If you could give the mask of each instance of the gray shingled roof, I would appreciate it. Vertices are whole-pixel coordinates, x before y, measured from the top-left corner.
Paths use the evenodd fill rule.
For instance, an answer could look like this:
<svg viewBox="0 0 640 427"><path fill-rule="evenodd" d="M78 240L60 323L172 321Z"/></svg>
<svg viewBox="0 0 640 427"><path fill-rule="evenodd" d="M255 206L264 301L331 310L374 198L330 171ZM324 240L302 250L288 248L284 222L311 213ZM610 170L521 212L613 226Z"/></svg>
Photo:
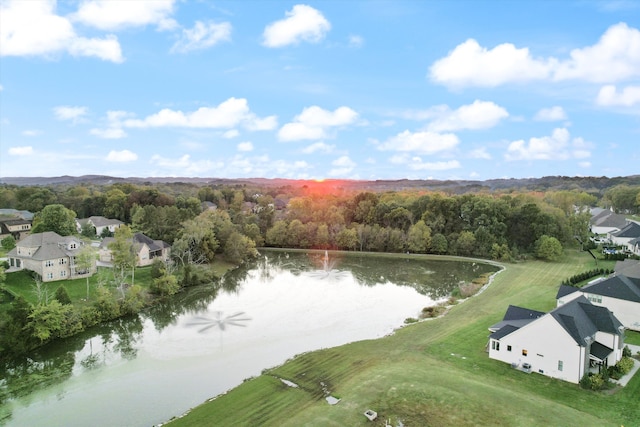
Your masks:
<svg viewBox="0 0 640 427"><path fill-rule="evenodd" d="M597 215L593 216L590 220L591 225L601 227L610 227L621 228L627 225L627 218L623 215L619 214L606 210Z"/></svg>
<svg viewBox="0 0 640 427"><path fill-rule="evenodd" d="M613 351L614 350L598 342L594 342L591 346L590 354L601 361L604 361Z"/></svg>
<svg viewBox="0 0 640 427"><path fill-rule="evenodd" d="M17 257L25 257L17 254L17 248L22 247L39 248L28 258L41 261L49 260L73 255L77 251L72 251L66 250L65 246L71 242L76 242L81 243L79 240L71 236L61 236L54 232L43 232L29 235L17 243L17 246L8 253L8 256Z"/></svg>
<svg viewBox="0 0 640 427"><path fill-rule="evenodd" d="M510 304L504 316L502 321L488 328L491 331L499 331L506 326L514 327L517 329L544 315L546 313L511 305Z"/></svg>
<svg viewBox="0 0 640 427"><path fill-rule="evenodd" d="M638 260L626 259L622 261L617 261L615 265L614 270L616 273L624 275L631 278L640 278L640 261Z"/></svg>
<svg viewBox="0 0 640 427"><path fill-rule="evenodd" d="M586 346L589 339L593 338L598 331L614 334L621 334L622 325L607 308L596 306L590 303L583 295L570 302L560 306L549 313L569 334L580 346Z"/></svg>
<svg viewBox="0 0 640 427"><path fill-rule="evenodd" d="M619 231L611 234L616 237L629 238L635 238L640 237L640 225L634 222L630 222Z"/></svg>
<svg viewBox="0 0 640 427"><path fill-rule="evenodd" d="M563 285L561 285L557 293L556 298L557 299L561 298L572 293L576 292L580 290L581 289L573 286Z"/></svg>
<svg viewBox="0 0 640 427"><path fill-rule="evenodd" d="M640 279L628 277L622 274L618 274L603 280L581 288L583 292L610 297L618 299L636 302L640 302Z"/></svg>

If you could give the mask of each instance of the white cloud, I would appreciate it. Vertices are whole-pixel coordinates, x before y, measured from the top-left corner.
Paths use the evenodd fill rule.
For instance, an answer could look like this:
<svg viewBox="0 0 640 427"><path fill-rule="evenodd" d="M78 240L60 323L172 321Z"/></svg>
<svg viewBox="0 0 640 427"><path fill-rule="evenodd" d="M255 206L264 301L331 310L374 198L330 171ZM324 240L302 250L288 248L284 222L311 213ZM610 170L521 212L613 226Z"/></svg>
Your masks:
<svg viewBox="0 0 640 427"><path fill-rule="evenodd" d="M175 0L118 1L106 0L89 0L81 3L77 12L71 15L71 19L82 24L104 30L116 30L124 28L151 25L157 25L160 30L174 28L177 24L171 17Z"/></svg>
<svg viewBox="0 0 640 427"><path fill-rule="evenodd" d="M435 132L452 131L467 129L473 130L493 128L499 121L509 116L509 113L502 107L492 102L475 100L471 105L464 105L453 111L446 106L440 107L439 111L433 113L436 117L428 126L428 130Z"/></svg>
<svg viewBox="0 0 640 427"><path fill-rule="evenodd" d="M492 159L492 156L487 151L485 147L481 147L473 150L469 153L469 157L471 158L480 159L484 159L488 160Z"/></svg>
<svg viewBox="0 0 640 427"><path fill-rule="evenodd" d="M349 47L355 48L359 48L363 46L364 44L364 39L362 36L356 35L350 35L348 39L348 43Z"/></svg>
<svg viewBox="0 0 640 427"><path fill-rule="evenodd" d="M507 43L499 45L491 49L481 47L476 40L470 39L459 45L444 58L436 61L430 68L430 77L434 82L453 87L475 86L494 87L507 82L524 82L537 79L547 78L550 74L552 65L549 61L534 59L527 48L516 48L513 44Z"/></svg>
<svg viewBox="0 0 640 427"><path fill-rule="evenodd" d="M329 154L335 150L335 145L330 145L323 142L317 142L305 147L302 151L303 153L308 154L312 154L318 152L325 153Z"/></svg>
<svg viewBox="0 0 640 427"><path fill-rule="evenodd" d="M4 89L3 85L0 84L0 91L3 91Z"/></svg>
<svg viewBox="0 0 640 427"><path fill-rule="evenodd" d="M171 53L186 53L192 51L205 49L213 46L219 43L231 40L231 24L227 22L219 23L209 22L205 23L197 21L192 29L183 29L181 37L171 48Z"/></svg>
<svg viewBox="0 0 640 427"><path fill-rule="evenodd" d="M55 14L55 1L21 1L15 0L2 3L0 7L0 56L49 56L63 52L67 52L75 56L88 56L119 63L124 61L118 39L113 35L108 35L104 38L85 38L77 35L70 21L66 18Z"/></svg>
<svg viewBox="0 0 640 427"><path fill-rule="evenodd" d="M22 130L22 135L29 137L33 137L38 136L42 134L42 131L40 130L24 130L23 132Z"/></svg>
<svg viewBox="0 0 640 427"><path fill-rule="evenodd" d="M231 129L223 133L223 138L228 139L232 139L237 137L240 135L239 131L235 129Z"/></svg>
<svg viewBox="0 0 640 427"><path fill-rule="evenodd" d="M27 156L33 154L33 150L32 146L19 146L17 147L10 147L8 151L9 156L10 155L17 156Z"/></svg>
<svg viewBox="0 0 640 427"><path fill-rule="evenodd" d="M595 45L585 47L581 49L575 49L570 52L570 59L564 61L559 64L554 76L554 80L578 79L593 82L603 83L622 80L640 75L640 33L637 29L628 27L627 23L619 23L608 28Z"/></svg>
<svg viewBox="0 0 640 427"><path fill-rule="evenodd" d="M164 109L143 119L128 119L123 121L122 126L132 128L176 127L199 128L233 128L242 123L248 130L261 130L274 124L274 118L270 117L263 119L257 118L249 109L247 100L242 98L238 99L233 97L221 103L216 107L202 107L195 111L185 113L178 110Z"/></svg>
<svg viewBox="0 0 640 427"><path fill-rule="evenodd" d="M114 150L110 151L106 158L107 161L112 162L131 162L138 159L138 155L126 149L121 151L116 151Z"/></svg>
<svg viewBox="0 0 640 427"><path fill-rule="evenodd" d="M612 85L606 85L601 88L598 94L596 101L597 104L603 106L622 106L629 107L640 103L640 86L627 86L618 93L616 86Z"/></svg>
<svg viewBox="0 0 640 427"><path fill-rule="evenodd" d="M528 143L523 140L514 141L509 144L505 157L507 161L526 160L566 160L572 158L583 158L590 157L591 154L589 150L591 144L588 143L581 138L575 138L572 140L567 129L563 128L558 128L553 131L551 136L537 137L530 138Z"/></svg>
<svg viewBox="0 0 640 427"><path fill-rule="evenodd" d="M350 174L357 165L356 163L347 156L342 156L332 161L332 166L335 166L328 173L329 176L344 176Z"/></svg>
<svg viewBox="0 0 640 427"><path fill-rule="evenodd" d="M316 43L322 40L331 28L329 21L323 16L321 12L307 5L300 4L294 6L291 11L286 12L286 18L269 24L265 29L263 35L263 45L273 48L296 44L302 41Z"/></svg>
<svg viewBox="0 0 640 427"><path fill-rule="evenodd" d="M640 31L622 22L608 28L595 45L571 50L567 59L547 58L534 58L530 53L528 48L518 48L507 42L490 49L480 46L476 40L470 39L457 46L445 57L436 61L430 68L429 76L432 81L454 88L472 86L493 87L508 83L520 83L538 80L560 81L567 80L577 80L600 83L617 81L640 76Z"/></svg>
<svg viewBox="0 0 640 427"><path fill-rule="evenodd" d="M249 115L246 120L245 123L246 128L251 131L263 131L272 130L278 127L278 123L277 116L274 115L263 118L259 118L254 115Z"/></svg>
<svg viewBox="0 0 640 427"><path fill-rule="evenodd" d="M438 171L445 170L456 169L461 167L460 163L456 160L433 162L423 162L422 158L418 156L411 156L405 153L392 156L389 160L392 164L401 165L406 168L413 170L434 170Z"/></svg>
<svg viewBox="0 0 640 427"><path fill-rule="evenodd" d="M70 120L74 122L74 123L80 120L84 116L88 113L88 107L72 106L58 106L53 108L54 116L59 120Z"/></svg>
<svg viewBox="0 0 640 427"><path fill-rule="evenodd" d="M341 127L355 123L358 117L358 113L348 107L343 106L338 108L332 112L316 106L304 108L301 114L295 117L293 122L285 124L278 132L278 136L281 141L294 141L301 140L320 139L328 137L327 132L329 128Z"/></svg>
<svg viewBox="0 0 640 427"><path fill-rule="evenodd" d="M549 108L544 108L538 111L534 117L534 120L539 121L559 121L568 119L566 113L562 107L558 106L554 106Z"/></svg>
<svg viewBox="0 0 640 427"><path fill-rule="evenodd" d="M127 135L125 131L121 128L107 128L103 129L97 128L93 128L88 132L92 135L105 139L118 139L125 138Z"/></svg>
<svg viewBox="0 0 640 427"><path fill-rule="evenodd" d="M218 170L224 165L220 162L216 163L209 160L192 161L190 155L186 154L177 159L166 158L159 155L153 155L150 162L164 170L159 175L166 175L166 173L175 176L196 176L202 174L210 173L215 170Z"/></svg>
<svg viewBox="0 0 640 427"><path fill-rule="evenodd" d="M237 147L238 151L247 152L253 151L254 147L252 143L250 142L242 142L237 145Z"/></svg>
<svg viewBox="0 0 640 427"><path fill-rule="evenodd" d="M424 170L439 171L455 169L461 168L461 164L456 160L445 161L433 162L422 162L421 159L413 159L415 160L408 164L408 167L413 170Z"/></svg>
<svg viewBox="0 0 640 427"><path fill-rule="evenodd" d="M386 140L384 143L378 144L378 149L388 151L413 152L425 154L432 154L449 151L453 150L459 143L458 137L454 134L443 134L427 131L414 133L406 130Z"/></svg>

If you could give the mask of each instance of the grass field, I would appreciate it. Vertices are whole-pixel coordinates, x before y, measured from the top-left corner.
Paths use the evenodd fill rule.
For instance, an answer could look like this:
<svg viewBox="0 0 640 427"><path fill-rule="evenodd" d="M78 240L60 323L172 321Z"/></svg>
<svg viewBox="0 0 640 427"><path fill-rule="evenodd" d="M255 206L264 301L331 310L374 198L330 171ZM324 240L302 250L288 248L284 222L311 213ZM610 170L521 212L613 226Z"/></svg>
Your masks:
<svg viewBox="0 0 640 427"><path fill-rule="evenodd" d="M194 409L185 416L170 422L171 427L216 425L225 426L383 426L388 419L394 426L400 419L405 426L640 426L640 376L636 376L625 388L606 393L586 391L575 385L536 374L527 374L511 369L509 365L489 359L485 349L488 338L488 326L500 321L509 303L547 312L555 306L555 295L561 281L573 275L596 267L587 253L569 252L563 262L547 263L536 261L507 265L486 291L454 307L443 317L410 325L385 338L358 342L335 348L303 354L278 367L266 370L259 377L246 381L232 391ZM376 410L379 419L369 422L362 413L368 409ZM325 401L326 391L342 401L331 406ZM628 341L640 343L640 334L628 333ZM292 380L299 388L286 386L280 379ZM608 268L614 265L600 261L598 266Z"/></svg>

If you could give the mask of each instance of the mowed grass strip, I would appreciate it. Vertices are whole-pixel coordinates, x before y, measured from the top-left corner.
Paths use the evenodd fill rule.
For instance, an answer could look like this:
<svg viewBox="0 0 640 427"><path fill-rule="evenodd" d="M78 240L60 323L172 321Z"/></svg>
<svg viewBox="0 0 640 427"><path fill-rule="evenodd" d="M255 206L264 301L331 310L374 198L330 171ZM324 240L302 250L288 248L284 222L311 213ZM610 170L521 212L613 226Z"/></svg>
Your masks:
<svg viewBox="0 0 640 427"><path fill-rule="evenodd" d="M384 425L384 420L401 421L408 426L533 426L640 425L640 406L636 403L640 390L640 377L636 377L624 388L611 393L599 393L582 390L576 385L535 374L527 374L511 369L509 365L489 359L485 350L488 339L488 326L500 320L509 304L545 311L555 308L555 297L560 281L596 266L587 253L569 252L562 262L548 263L537 261L507 265L495 278L491 286L482 293L455 306L443 317L407 326L382 339L362 341L334 348L301 355L276 368L266 370L262 376L244 383L227 394L197 408L186 416L172 422L171 426L196 426L213 424L221 426L348 426ZM279 378L289 379L300 386L297 390L272 383ZM371 423L363 414L369 408L379 413L378 421ZM326 391L342 400L336 405L329 405L324 398ZM598 267L611 268L613 264L599 261ZM635 341L639 335L630 333L630 338Z"/></svg>

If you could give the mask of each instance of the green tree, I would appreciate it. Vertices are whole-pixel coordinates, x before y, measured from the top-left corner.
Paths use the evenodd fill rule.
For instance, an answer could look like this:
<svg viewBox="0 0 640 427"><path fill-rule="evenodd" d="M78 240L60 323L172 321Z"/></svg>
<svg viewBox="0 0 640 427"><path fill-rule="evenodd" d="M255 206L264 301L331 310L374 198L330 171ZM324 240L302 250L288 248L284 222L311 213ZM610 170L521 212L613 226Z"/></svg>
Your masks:
<svg viewBox="0 0 640 427"><path fill-rule="evenodd" d="M355 229L345 228L340 231L336 237L336 243L340 249L353 250L358 246L358 240L357 233Z"/></svg>
<svg viewBox="0 0 640 427"><path fill-rule="evenodd" d="M96 262L97 254L94 248L90 244L85 244L75 256L76 274L86 274L86 288L87 294L86 299L89 300L89 277L90 277L89 273L94 270Z"/></svg>
<svg viewBox="0 0 640 427"><path fill-rule="evenodd" d="M204 264L212 262L220 243L219 242L213 228L213 222L211 218L203 213L192 220L188 220L183 223L182 229L178 238L174 243L172 250L173 256L180 261L183 266L189 264Z"/></svg>
<svg viewBox="0 0 640 427"><path fill-rule="evenodd" d="M35 307L29 316L30 322L30 327L33 331L33 336L43 342L47 341L52 338L58 337L65 334L63 333L67 315L72 309L72 305L62 305L58 300L54 300L46 304L40 304Z"/></svg>
<svg viewBox="0 0 640 427"><path fill-rule="evenodd" d="M127 289L124 299L121 304L121 312L124 314L135 314L139 312L145 305L145 296L144 291L142 287L138 285L133 285Z"/></svg>
<svg viewBox="0 0 640 427"><path fill-rule="evenodd" d="M88 222L86 222L82 225L81 230L81 235L90 239L95 239L97 236L96 232L96 228Z"/></svg>
<svg viewBox="0 0 640 427"><path fill-rule="evenodd" d="M16 244L15 238L11 235L10 235L0 240L0 244L4 250L9 251L14 248L15 248Z"/></svg>
<svg viewBox="0 0 640 427"><path fill-rule="evenodd" d="M253 258L257 257L258 253L255 247L255 242L249 238L237 232L233 232L228 238L224 248L225 257L230 261L236 264L239 264L243 261L249 258Z"/></svg>
<svg viewBox="0 0 640 427"><path fill-rule="evenodd" d="M447 253L448 249L448 240L442 233L437 233L433 235L431 243L431 249L434 253L439 254L443 254Z"/></svg>
<svg viewBox="0 0 640 427"><path fill-rule="evenodd" d="M135 278L135 268L137 260L137 256L133 239L133 234L129 226L123 225L116 230L113 241L108 244L108 248L111 252L114 277L124 299L124 287L127 276L131 271L131 284L134 284Z"/></svg>
<svg viewBox="0 0 640 427"><path fill-rule="evenodd" d="M458 237L456 241L456 247L459 254L464 255L472 255L476 244L476 239L473 233L469 231L462 231Z"/></svg>
<svg viewBox="0 0 640 427"><path fill-rule="evenodd" d="M71 304L72 302L67 290L64 286L59 286L54 294L54 299L57 300L60 304L65 305Z"/></svg>
<svg viewBox="0 0 640 427"><path fill-rule="evenodd" d="M52 204L44 207L40 213L35 216L33 222L32 233L40 233L49 231L54 232L62 236L68 236L77 232L75 220L76 216L75 212L71 211L60 204Z"/></svg>
<svg viewBox="0 0 640 427"><path fill-rule="evenodd" d="M536 242L536 252L535 250L536 257L549 261L557 261L562 257L563 253L563 249L561 243L554 237L543 235Z"/></svg>
<svg viewBox="0 0 640 427"><path fill-rule="evenodd" d="M283 220L279 220L274 223L273 227L268 229L266 235L266 243L271 246L278 247L285 247L287 243L288 229L287 223Z"/></svg>
<svg viewBox="0 0 640 427"><path fill-rule="evenodd" d="M420 253L424 253L428 251L431 246L431 229L427 226L423 220L419 220L416 224L412 225L409 229L407 237L407 245L409 250L413 252Z"/></svg>
<svg viewBox="0 0 640 427"><path fill-rule="evenodd" d="M172 295L178 292L180 288L177 278L174 275L166 274L153 280L150 288L152 292L162 296L167 296Z"/></svg>

